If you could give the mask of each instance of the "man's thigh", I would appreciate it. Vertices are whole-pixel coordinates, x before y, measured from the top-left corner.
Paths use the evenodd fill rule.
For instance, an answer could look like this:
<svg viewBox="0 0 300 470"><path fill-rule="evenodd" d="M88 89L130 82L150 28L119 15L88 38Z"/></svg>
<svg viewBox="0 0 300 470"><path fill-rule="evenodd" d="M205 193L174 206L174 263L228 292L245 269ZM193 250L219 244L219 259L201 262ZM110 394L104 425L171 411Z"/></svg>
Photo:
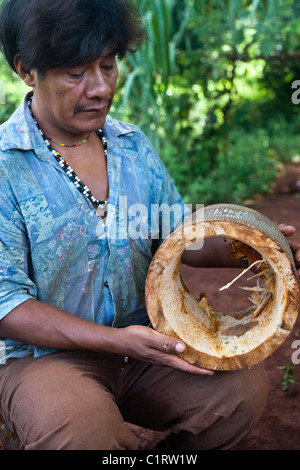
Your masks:
<svg viewBox="0 0 300 470"><path fill-rule="evenodd" d="M43 449L93 449L97 450L117 448L121 449L136 448L137 444L135 437L127 430L113 396L118 366L118 359L113 356L101 357L89 353L77 352L52 354L36 359L30 357L22 359L11 360L0 372L0 412L8 425L20 439L26 449L32 450Z"/></svg>
<svg viewBox="0 0 300 470"><path fill-rule="evenodd" d="M261 415L267 398L268 388L268 378L262 365L255 366L251 369L227 372L217 372L211 376L199 376L188 374L165 367L146 365L130 359L124 369L124 380L129 386L119 398L118 403L125 420L147 428L159 431L169 430L176 434L187 432L195 436L208 433L210 429L214 429L215 443L222 438L222 432L224 435L224 442L231 431L232 436L246 434Z"/></svg>

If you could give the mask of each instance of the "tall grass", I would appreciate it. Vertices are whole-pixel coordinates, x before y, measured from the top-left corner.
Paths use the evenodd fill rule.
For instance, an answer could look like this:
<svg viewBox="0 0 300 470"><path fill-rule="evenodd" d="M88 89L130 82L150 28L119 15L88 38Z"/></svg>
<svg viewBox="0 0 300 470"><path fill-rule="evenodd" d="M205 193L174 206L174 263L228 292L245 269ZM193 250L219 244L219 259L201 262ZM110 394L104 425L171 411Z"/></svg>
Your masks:
<svg viewBox="0 0 300 470"><path fill-rule="evenodd" d="M169 90L177 70L177 46L182 39L189 20L194 10L192 2L184 0L180 2L176 0L135 0L143 16L149 39L135 55L129 56L125 62L120 64L120 78L122 86L122 97L118 107L118 112L120 116L129 118L145 131L157 150L161 151L161 142L165 137L165 132L168 133L168 129L174 126L174 118L170 114L162 125L162 115L165 111L165 102L168 98ZM162 132L166 125L167 129L162 133Z"/></svg>

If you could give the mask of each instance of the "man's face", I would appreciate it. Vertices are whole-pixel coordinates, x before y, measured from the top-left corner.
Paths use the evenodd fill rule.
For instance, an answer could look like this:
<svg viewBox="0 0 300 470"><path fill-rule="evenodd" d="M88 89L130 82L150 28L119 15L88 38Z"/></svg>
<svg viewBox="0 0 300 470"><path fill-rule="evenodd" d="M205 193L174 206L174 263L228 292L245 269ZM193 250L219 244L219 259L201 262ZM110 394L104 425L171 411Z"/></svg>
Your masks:
<svg viewBox="0 0 300 470"><path fill-rule="evenodd" d="M65 135L74 136L94 131L103 127L107 116L110 110L116 89L118 74L118 70L115 56L108 56L102 55L99 59L89 64L72 68L56 68L48 71L45 76L39 77L37 73L33 72L35 85L34 90L34 96L32 105L35 116L46 135L53 138Z"/></svg>

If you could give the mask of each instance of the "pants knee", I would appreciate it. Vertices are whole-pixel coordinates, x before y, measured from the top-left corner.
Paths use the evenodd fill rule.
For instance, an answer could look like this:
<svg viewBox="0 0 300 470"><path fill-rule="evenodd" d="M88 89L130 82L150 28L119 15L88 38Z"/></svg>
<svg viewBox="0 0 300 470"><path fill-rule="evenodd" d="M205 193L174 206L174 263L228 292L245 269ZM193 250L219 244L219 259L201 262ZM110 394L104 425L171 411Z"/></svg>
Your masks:
<svg viewBox="0 0 300 470"><path fill-rule="evenodd" d="M207 400L204 407L198 407L198 411L194 408L193 416L191 416L184 422L175 427L167 442L173 449L200 450L229 449L246 436L261 416L267 399L268 391L268 377L262 365L258 365L250 369L237 371L217 373L211 383L211 393L207 395Z"/></svg>
<svg viewBox="0 0 300 470"><path fill-rule="evenodd" d="M136 438L125 424L117 408L114 411L106 406L100 407L95 403L85 403L81 401L74 404L72 408L57 409L55 413L56 417L49 419L45 424L45 417L37 426L38 431L34 439L25 446L25 450L136 450L138 447L138 442Z"/></svg>
<svg viewBox="0 0 300 470"><path fill-rule="evenodd" d="M239 406L246 411L245 413L249 420L252 416L252 421L255 423L261 415L265 406L268 394L269 384L268 376L263 365L260 364L248 370L239 371L237 381L238 385L236 389L237 397L239 401Z"/></svg>

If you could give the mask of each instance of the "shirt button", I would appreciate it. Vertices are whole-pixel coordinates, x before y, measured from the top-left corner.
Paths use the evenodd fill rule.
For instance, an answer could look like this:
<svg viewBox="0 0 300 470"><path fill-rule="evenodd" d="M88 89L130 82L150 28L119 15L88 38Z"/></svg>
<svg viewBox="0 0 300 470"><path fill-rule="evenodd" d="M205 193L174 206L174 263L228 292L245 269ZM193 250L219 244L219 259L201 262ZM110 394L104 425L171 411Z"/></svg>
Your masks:
<svg viewBox="0 0 300 470"><path fill-rule="evenodd" d="M109 287L109 285L107 281L104 283L105 288L106 287Z"/></svg>

